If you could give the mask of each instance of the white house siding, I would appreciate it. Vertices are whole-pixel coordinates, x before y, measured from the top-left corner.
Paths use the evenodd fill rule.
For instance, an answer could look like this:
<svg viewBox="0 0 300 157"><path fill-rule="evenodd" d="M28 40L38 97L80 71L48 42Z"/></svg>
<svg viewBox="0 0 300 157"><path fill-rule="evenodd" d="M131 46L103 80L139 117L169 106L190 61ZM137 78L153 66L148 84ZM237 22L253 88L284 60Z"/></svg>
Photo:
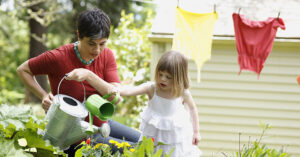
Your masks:
<svg viewBox="0 0 300 157"><path fill-rule="evenodd" d="M274 43L273 49L267 60L258 80L254 72L243 71L238 76L239 66L237 60L237 54L235 46L235 41L231 38L217 38L215 37L213 41L211 60L205 63L201 71L201 82L197 84L197 68L192 60L189 64L189 74L191 81L191 91L198 108L202 139L199 146L203 153L203 157L216 157L220 156L224 157L223 153L231 157L239 148L239 132L240 134L241 148L245 143L247 146L250 138L251 143L259 138L262 131L259 125L260 121L273 126L262 140L269 147L278 149L282 147L294 157L300 156L300 87L297 83L296 79L298 74L300 74L300 41L284 40L280 41L277 39ZM151 72L153 77L156 64L162 53L171 48L171 35L161 35L155 34L150 37L153 43L152 53Z"/></svg>

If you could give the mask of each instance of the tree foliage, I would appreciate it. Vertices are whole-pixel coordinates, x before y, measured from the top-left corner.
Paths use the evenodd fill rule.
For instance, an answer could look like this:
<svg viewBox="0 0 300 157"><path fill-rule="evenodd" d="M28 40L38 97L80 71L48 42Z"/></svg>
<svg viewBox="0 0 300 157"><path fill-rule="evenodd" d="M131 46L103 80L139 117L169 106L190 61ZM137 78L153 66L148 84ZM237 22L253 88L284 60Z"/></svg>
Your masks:
<svg viewBox="0 0 300 157"><path fill-rule="evenodd" d="M134 15L131 13L126 15L124 11L121 14L120 25L111 32L113 32L108 44L108 47L112 49L115 54L117 62L119 74L123 84L132 84L137 85L150 80L150 67L151 49L151 45L148 39L148 35L150 34L151 22L153 17L152 12L148 9L146 20L142 26L138 27L134 20ZM132 122L130 119L135 119L136 115L140 112L142 106L145 106L146 98L145 94L144 96L130 97L124 98L124 101L117 106L117 110L120 116L126 114L127 117L130 116L132 117L126 122L127 124L137 126L137 122L135 121Z"/></svg>
<svg viewBox="0 0 300 157"><path fill-rule="evenodd" d="M7 102L13 103L18 102L24 97L22 93L23 87L21 83L18 79L16 74L16 70L17 66L21 64L28 56L28 44L29 40L28 27L27 23L20 19L16 17L16 11L8 12L0 11L0 16L1 22L6 24L0 25L0 68L0 103Z"/></svg>
<svg viewBox="0 0 300 157"><path fill-rule="evenodd" d="M36 38L44 43L48 50L53 49L65 44L69 43L74 39L76 23L74 22L77 17L76 15L85 9L90 8L98 7L104 10L110 17L114 23L119 22L121 14L120 13L122 9L128 12L133 12L139 14L132 14L135 22L141 26L142 26L143 22L137 22L146 18L145 9L141 9L138 11L134 11L136 6L142 6L143 4L137 2L127 1L120 1L116 0L112 1L83 0L85 1L75 0L69 0L61 1L55 0L51 1L43 0L34 0L30 1L26 0L14 0L15 4L13 10L0 10L0 17L2 24L0 27L0 97L0 103L15 104L22 102L24 97L25 89L23 85L16 74L16 68L28 58L29 54L29 44L31 35L28 21L30 17L35 19L48 28L48 32L40 38ZM47 3L48 8L42 8L38 11L34 12L28 8L36 2L40 2L42 1ZM9 2L5 0L0 2L1 4ZM115 5L115 3L122 3L122 5ZM46 14L45 18L40 18ZM73 7L77 5L78 9ZM135 18L137 17L144 17L142 18Z"/></svg>

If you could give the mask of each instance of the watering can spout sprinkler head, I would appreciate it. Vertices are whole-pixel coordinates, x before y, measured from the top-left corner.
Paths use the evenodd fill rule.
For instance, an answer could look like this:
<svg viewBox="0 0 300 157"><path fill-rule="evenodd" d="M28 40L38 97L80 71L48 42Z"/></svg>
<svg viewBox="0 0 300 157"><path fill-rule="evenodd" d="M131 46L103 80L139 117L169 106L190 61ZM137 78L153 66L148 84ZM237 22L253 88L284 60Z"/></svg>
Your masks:
<svg viewBox="0 0 300 157"><path fill-rule="evenodd" d="M105 138L109 136L110 132L110 127L107 123L103 123L105 124L102 124L102 126L98 128L101 135Z"/></svg>
<svg viewBox="0 0 300 157"><path fill-rule="evenodd" d="M84 122L86 121L82 121L80 122L80 126L82 130L82 132L83 130L85 134L89 136L95 133L100 133L102 137L106 138L107 137L109 136L110 132L110 127L108 123L104 123L100 126L102 127L98 127L94 125L93 125L91 129L90 123Z"/></svg>

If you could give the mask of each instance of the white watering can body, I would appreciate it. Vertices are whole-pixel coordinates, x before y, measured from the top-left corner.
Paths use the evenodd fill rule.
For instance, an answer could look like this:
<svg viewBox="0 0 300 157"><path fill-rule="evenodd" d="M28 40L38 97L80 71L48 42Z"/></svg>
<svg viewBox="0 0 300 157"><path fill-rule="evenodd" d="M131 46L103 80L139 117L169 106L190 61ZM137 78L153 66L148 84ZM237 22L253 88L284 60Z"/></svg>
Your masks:
<svg viewBox="0 0 300 157"><path fill-rule="evenodd" d="M53 103L50 107L48 111L46 116L46 120L48 123L46 127L46 131L43 138L45 140L49 140L52 145L58 147L63 150L69 148L67 147L90 135L87 131L90 131L90 124L83 119L88 115L88 112L83 105L79 102L66 95L61 94L55 96ZM100 133L104 137L108 137L110 133L110 129L109 124L105 123L100 127L93 125L92 128L94 133ZM70 105L70 99L75 101ZM54 103L59 101L57 100L60 99L59 103ZM76 102L76 105L73 103Z"/></svg>
<svg viewBox="0 0 300 157"><path fill-rule="evenodd" d="M88 111L84 105L85 99L82 103L75 99L67 95L62 94L58 94L54 96L54 100L49 109L47 113L45 118L48 122L46 128L43 138L45 140L49 140L52 145L58 147L63 150L67 149L70 145L75 143L86 137L90 136L92 132L93 133L100 133L104 137L108 137L110 133L110 129L109 125L105 122L100 128L87 122L83 119L88 115ZM84 90L84 99L85 97L85 88ZM64 77L59 84L60 85ZM58 89L59 92L59 86Z"/></svg>

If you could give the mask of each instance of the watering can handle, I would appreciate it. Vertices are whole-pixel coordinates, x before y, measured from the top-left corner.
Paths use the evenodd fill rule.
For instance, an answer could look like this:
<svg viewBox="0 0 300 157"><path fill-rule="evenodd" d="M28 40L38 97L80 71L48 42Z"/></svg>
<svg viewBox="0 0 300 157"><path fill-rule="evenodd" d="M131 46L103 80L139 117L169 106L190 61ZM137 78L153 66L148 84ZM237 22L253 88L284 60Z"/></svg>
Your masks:
<svg viewBox="0 0 300 157"><path fill-rule="evenodd" d="M118 93L111 102L112 104L116 104L117 103L120 96L119 95ZM107 94L102 97L105 99L106 99L110 97L111 95L112 94Z"/></svg>
<svg viewBox="0 0 300 157"><path fill-rule="evenodd" d="M59 96L59 92L60 86L62 82L68 75L69 74L65 74L64 76L60 81L58 87L57 92L58 98ZM83 87L84 95L84 99L82 103L84 104L86 100L86 95L85 88L83 82L81 82L81 83ZM59 99L58 100L59 102Z"/></svg>

